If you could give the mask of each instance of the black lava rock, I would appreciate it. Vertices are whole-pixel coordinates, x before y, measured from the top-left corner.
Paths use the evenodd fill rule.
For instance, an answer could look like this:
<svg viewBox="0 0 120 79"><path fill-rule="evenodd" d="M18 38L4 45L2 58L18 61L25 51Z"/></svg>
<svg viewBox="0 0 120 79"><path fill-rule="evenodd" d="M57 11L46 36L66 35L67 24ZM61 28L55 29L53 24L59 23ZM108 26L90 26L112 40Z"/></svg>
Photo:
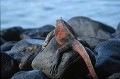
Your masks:
<svg viewBox="0 0 120 79"><path fill-rule="evenodd" d="M8 42L7 42L2 45L1 46L1 51L3 51L3 52L11 50L11 49L16 43L16 41L10 41Z"/></svg>
<svg viewBox="0 0 120 79"><path fill-rule="evenodd" d="M109 39L113 38L111 34L114 33L115 33L115 29L110 26L107 25L97 21L90 19L90 18L78 16L79 17L74 17L68 20L68 22L67 22L71 27L75 33L76 36L83 41L86 41L91 47L93 49L100 43Z"/></svg>
<svg viewBox="0 0 120 79"><path fill-rule="evenodd" d="M45 40L33 39L25 39L21 40L14 45L11 49L12 50L8 51L4 52L14 57L14 53L15 54L19 52L24 48L31 45L40 45L41 46L44 41ZM16 59L16 58L15 57L15 59Z"/></svg>
<svg viewBox="0 0 120 79"><path fill-rule="evenodd" d="M23 39L30 38L34 38L45 39L45 38L49 32L51 32L55 27L51 25L46 25L44 26L39 28L31 29L26 29L24 33L21 34L21 38Z"/></svg>
<svg viewBox="0 0 120 79"><path fill-rule="evenodd" d="M107 40L95 37L78 37L77 40L85 41L88 45L89 44L90 47L89 48L93 50L98 44L104 41L105 41Z"/></svg>
<svg viewBox="0 0 120 79"><path fill-rule="evenodd" d="M41 47L43 46L37 45L31 45L29 46L28 46L24 48L19 52L14 55L14 57L18 60L20 60L20 63L19 68L22 70L32 70L32 69L31 65L32 61L38 53L39 52L41 51Z"/></svg>
<svg viewBox="0 0 120 79"><path fill-rule="evenodd" d="M115 73L120 72L120 39L112 39L101 43L95 48L94 53L95 51L96 62L95 67L97 71L100 78L102 79L106 79L106 77L110 76L110 75Z"/></svg>
<svg viewBox="0 0 120 79"><path fill-rule="evenodd" d="M11 79L49 79L47 77L42 71L38 70L33 70L29 71L21 71L16 73Z"/></svg>
<svg viewBox="0 0 120 79"><path fill-rule="evenodd" d="M7 41L19 41L20 39L20 34L24 31L23 28L22 28L18 26L14 27L12 27L7 29L3 29L1 32L0 36Z"/></svg>
<svg viewBox="0 0 120 79"><path fill-rule="evenodd" d="M72 27L77 36L82 37L80 36L89 37L96 37L97 34L99 30L106 31L104 32L114 33L115 31L115 29L109 26L97 21L90 19L90 18L78 16L79 17L74 17L68 20L68 24Z"/></svg>
<svg viewBox="0 0 120 79"><path fill-rule="evenodd" d="M18 70L19 72L18 64L12 57L4 53L0 53L1 59L1 79L8 79L12 77Z"/></svg>
<svg viewBox="0 0 120 79"><path fill-rule="evenodd" d="M57 56L56 52L59 47L60 49L60 46L56 41L54 37L53 37L49 43L43 51L38 53L38 55L36 56L32 62L32 67L33 69L37 69L43 71L47 76L51 78L55 78L60 79L58 78L65 79L74 79L80 77L78 78L82 78L84 79L87 74L88 74L88 70L85 63L84 63L83 59L79 56L77 52L76 52L71 49L65 50L65 51L61 53L60 58L58 62L59 63L57 68L55 70L54 67L57 63L56 61L57 61L59 56ZM94 66L95 60L94 55L90 52L93 52L89 50L91 49L86 48L90 56Z"/></svg>

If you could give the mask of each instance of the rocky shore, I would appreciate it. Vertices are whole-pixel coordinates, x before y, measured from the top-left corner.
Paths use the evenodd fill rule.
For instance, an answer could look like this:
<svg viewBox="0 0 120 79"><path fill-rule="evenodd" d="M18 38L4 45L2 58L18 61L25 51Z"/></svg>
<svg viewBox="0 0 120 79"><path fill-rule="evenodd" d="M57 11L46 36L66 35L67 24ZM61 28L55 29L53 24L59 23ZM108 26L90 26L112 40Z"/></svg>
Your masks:
<svg viewBox="0 0 120 79"><path fill-rule="evenodd" d="M0 43L1 49L0 53L1 57L1 78L4 79L92 79L92 78L84 61L78 53L76 53L73 49L69 48L65 50L58 56L56 53L61 46L59 45L54 36L54 34L52 38L48 36L55 28L57 26L50 25L46 25L39 28L29 29L25 29L19 26L14 26L14 27L1 30L0 39ZM110 26L100 22L90 19L90 18L78 16L79 17L73 17L67 21L66 21L72 30L70 30L71 32L82 45L83 45L87 52L91 60L96 73L99 79L120 79L120 23L118 24L117 29L115 29ZM45 40L47 36L49 40L50 39L46 44ZM59 63L57 67L53 67L56 65L56 59L58 63ZM60 56L59 60L58 59Z"/></svg>

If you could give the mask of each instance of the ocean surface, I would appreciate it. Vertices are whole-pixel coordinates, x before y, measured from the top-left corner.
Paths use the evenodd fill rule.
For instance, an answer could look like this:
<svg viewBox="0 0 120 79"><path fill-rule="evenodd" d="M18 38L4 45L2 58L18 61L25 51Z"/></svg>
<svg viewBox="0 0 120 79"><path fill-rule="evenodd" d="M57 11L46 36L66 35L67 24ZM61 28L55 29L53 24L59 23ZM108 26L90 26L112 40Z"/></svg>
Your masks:
<svg viewBox="0 0 120 79"><path fill-rule="evenodd" d="M2 29L11 27L16 26L21 26L24 28L35 28L40 27L47 24L50 24L55 26L56 20L57 19L60 17L61 17L66 21L72 17L77 16L85 16L98 21L102 22L111 26L115 28L116 28L118 24L120 21L120 0L1 0L1 27Z"/></svg>

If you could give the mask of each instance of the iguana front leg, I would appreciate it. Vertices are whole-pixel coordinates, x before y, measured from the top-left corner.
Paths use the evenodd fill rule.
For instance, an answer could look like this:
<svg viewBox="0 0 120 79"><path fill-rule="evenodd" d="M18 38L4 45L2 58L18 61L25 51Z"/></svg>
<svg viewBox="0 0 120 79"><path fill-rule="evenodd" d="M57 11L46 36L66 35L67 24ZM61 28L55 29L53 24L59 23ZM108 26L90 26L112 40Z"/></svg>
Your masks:
<svg viewBox="0 0 120 79"><path fill-rule="evenodd" d="M50 32L47 36L42 46L42 50L43 49L48 45L50 41L55 35L55 30L54 30Z"/></svg>
<svg viewBox="0 0 120 79"><path fill-rule="evenodd" d="M67 51L67 50L71 48L71 45L69 44L67 44L59 48L58 49L55 54L56 54L56 58L55 59L57 60L54 60L54 65L50 67L52 67L50 71L50 73L58 74L56 73L58 72L57 69L58 67L61 62L62 57L63 53Z"/></svg>

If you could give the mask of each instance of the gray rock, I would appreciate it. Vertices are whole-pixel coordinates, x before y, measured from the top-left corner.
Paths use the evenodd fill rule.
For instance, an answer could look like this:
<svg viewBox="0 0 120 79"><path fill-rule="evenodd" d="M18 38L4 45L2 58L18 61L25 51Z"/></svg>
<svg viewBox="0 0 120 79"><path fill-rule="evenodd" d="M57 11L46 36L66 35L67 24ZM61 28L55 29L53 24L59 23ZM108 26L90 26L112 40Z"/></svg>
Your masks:
<svg viewBox="0 0 120 79"><path fill-rule="evenodd" d="M91 37L96 37L97 34L99 30L103 30L110 33L114 33L115 31L115 29L109 26L104 24L97 21L95 21L91 19L86 17L82 17L78 16L79 17L74 17L68 20L68 24L72 27L74 31L77 35L77 36L82 37L80 36Z"/></svg>
<svg viewBox="0 0 120 79"><path fill-rule="evenodd" d="M120 39L112 39L101 43L96 47L94 51L96 55L95 58L96 56L96 62L95 67L98 73L99 73L99 77L103 77L100 79L103 79L108 76L115 73L120 72Z"/></svg>
<svg viewBox="0 0 120 79"><path fill-rule="evenodd" d="M1 37L7 41L19 41L20 39L20 34L24 31L22 27L18 26L14 26L16 27L7 28L9 29L4 29L2 30L0 36L1 34Z"/></svg>
<svg viewBox="0 0 120 79"><path fill-rule="evenodd" d="M8 55L4 53L0 53L1 61L1 79L9 79L10 78L19 70L17 62L11 57Z"/></svg>
<svg viewBox="0 0 120 79"><path fill-rule="evenodd" d="M108 32L102 31L104 30L99 30L96 36L97 38L101 38L107 40L112 38L111 34Z"/></svg>
<svg viewBox="0 0 120 79"><path fill-rule="evenodd" d="M3 51L3 52L11 50L11 49L14 45L16 42L17 41L9 41L11 42L7 42L2 45L1 46L1 51Z"/></svg>
<svg viewBox="0 0 120 79"><path fill-rule="evenodd" d="M33 39L26 39L22 40L18 42L14 45L10 51L8 51L4 52L10 55L16 60L18 60L16 61L21 64L19 66L21 70L31 70L32 68L31 67L31 63L32 61L39 51L41 51L42 44L43 40Z"/></svg>
<svg viewBox="0 0 120 79"><path fill-rule="evenodd" d="M45 40L32 39L25 39L21 40L14 45L11 49L12 50L8 51L4 52L14 57L14 54L18 53L20 51L24 48L31 45L40 45L41 46L44 41Z"/></svg>
<svg viewBox="0 0 120 79"><path fill-rule="evenodd" d="M44 73L39 70L32 70L30 71L21 71L16 73L11 79L48 79Z"/></svg>
<svg viewBox="0 0 120 79"><path fill-rule="evenodd" d="M51 78L55 78L59 79L60 78L65 79L76 78L76 75L82 77L86 75L87 75L88 71L86 66L82 58L74 51L70 49L66 50L63 52L62 52L60 56L58 56L57 51L57 49L61 47L56 41L54 37L53 37L49 43L43 51L38 53L38 54L34 59L32 62L32 67L33 69L37 69L43 71L47 76ZM55 69L55 67L57 64L58 66ZM58 57L60 58L58 61Z"/></svg>
<svg viewBox="0 0 120 79"><path fill-rule="evenodd" d="M93 49L100 43L107 40L95 37L79 37L76 39L84 41L90 45L91 49Z"/></svg>
<svg viewBox="0 0 120 79"><path fill-rule="evenodd" d="M14 55L14 58L18 60L20 60L20 65L19 66L21 70L31 70L32 69L31 65L32 61L38 53L39 52L41 51L41 46L37 45L32 45L28 46L24 48L19 52Z"/></svg>
<svg viewBox="0 0 120 79"><path fill-rule="evenodd" d="M94 49L95 46L99 44L99 43L112 38L111 34L115 32L115 29L109 26L97 21L90 19L90 18L78 16L79 17L74 17L68 20L68 22L67 22L71 27L75 33L76 36L82 40L87 42L91 47L92 48Z"/></svg>
<svg viewBox="0 0 120 79"><path fill-rule="evenodd" d="M43 45L41 44L45 41L44 40L34 39L24 39L20 41L13 46L11 50L19 50L20 49L21 51L21 48L28 47L26 46L33 45Z"/></svg>
<svg viewBox="0 0 120 79"><path fill-rule="evenodd" d="M42 26L41 28L30 29L26 29L24 33L21 34L21 38L24 39L28 38L32 38L35 39L33 38L45 39L45 38L49 32L51 32L55 27L51 25L44 25L46 26Z"/></svg>

